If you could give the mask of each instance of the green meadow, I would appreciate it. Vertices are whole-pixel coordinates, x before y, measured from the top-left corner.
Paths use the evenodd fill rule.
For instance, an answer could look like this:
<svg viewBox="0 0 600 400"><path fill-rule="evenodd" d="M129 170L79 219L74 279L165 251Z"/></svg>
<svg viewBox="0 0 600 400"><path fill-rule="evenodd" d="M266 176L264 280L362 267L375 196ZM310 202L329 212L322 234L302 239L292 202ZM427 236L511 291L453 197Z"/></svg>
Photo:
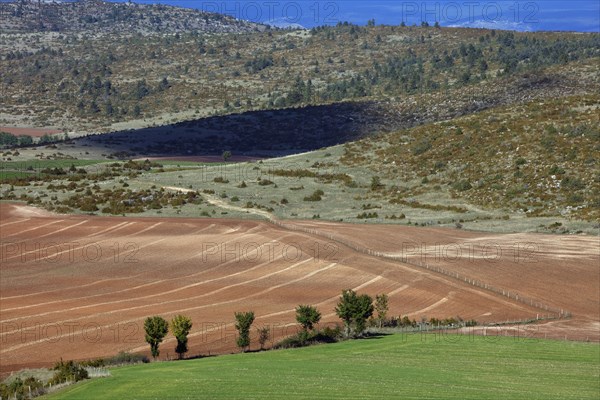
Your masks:
<svg viewBox="0 0 600 400"><path fill-rule="evenodd" d="M192 399L198 398L255 399L275 398L292 399L324 398L355 399L530 399L597 399L600 392L600 346L594 344L497 337L401 334L298 349L227 355L185 361L161 362L111 369L111 377L88 380L51 395L51 399Z"/></svg>

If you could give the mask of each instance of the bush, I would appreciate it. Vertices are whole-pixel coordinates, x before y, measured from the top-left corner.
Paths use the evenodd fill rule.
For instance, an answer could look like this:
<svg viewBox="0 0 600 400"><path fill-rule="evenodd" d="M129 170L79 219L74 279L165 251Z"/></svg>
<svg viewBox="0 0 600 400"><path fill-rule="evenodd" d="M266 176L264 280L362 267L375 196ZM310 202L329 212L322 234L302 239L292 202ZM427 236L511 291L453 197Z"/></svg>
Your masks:
<svg viewBox="0 0 600 400"><path fill-rule="evenodd" d="M400 215L396 216L394 213L393 215L389 217L389 219L394 220L401 219L405 219L406 217L404 213L400 213Z"/></svg>
<svg viewBox="0 0 600 400"><path fill-rule="evenodd" d="M362 214L358 214L357 217L357 219L369 219L378 218L378 212L368 213L363 212Z"/></svg>
<svg viewBox="0 0 600 400"><path fill-rule="evenodd" d="M0 398L5 399L24 399L45 394L45 391L43 382L31 376L24 379L23 381L19 376L9 383L0 383Z"/></svg>
<svg viewBox="0 0 600 400"><path fill-rule="evenodd" d="M275 184L273 182L267 179L261 179L258 184L261 186L266 186Z"/></svg>
<svg viewBox="0 0 600 400"><path fill-rule="evenodd" d="M379 176L373 176L372 178L370 187L372 191L376 191L385 186L382 184Z"/></svg>
<svg viewBox="0 0 600 400"><path fill-rule="evenodd" d="M561 182L561 188L571 190L580 190L585 188L585 184L580 179L567 176L567 177L563 178Z"/></svg>
<svg viewBox="0 0 600 400"><path fill-rule="evenodd" d="M421 141L415 144L412 150L413 155L417 156L422 154L426 152L432 148L432 143L428 140L421 140Z"/></svg>
<svg viewBox="0 0 600 400"><path fill-rule="evenodd" d="M286 338L275 344L274 349L282 349L303 347L323 343L336 343L342 336L342 330L340 326L336 324L335 328L325 327L324 329L311 332L303 330L292 336Z"/></svg>
<svg viewBox="0 0 600 400"><path fill-rule="evenodd" d="M54 385L68 381L77 382L88 378L88 374L87 370L77 363L72 360L65 362L61 358L61 361L56 363L53 369L56 373L49 382Z"/></svg>
<svg viewBox="0 0 600 400"><path fill-rule="evenodd" d="M549 171L549 175L561 175L565 173L565 169L556 165L553 165Z"/></svg>
<svg viewBox="0 0 600 400"><path fill-rule="evenodd" d="M312 202L321 201L324 194L325 193L321 190L316 190L312 195L304 197L304 201L310 201Z"/></svg>
<svg viewBox="0 0 600 400"><path fill-rule="evenodd" d="M469 181L465 180L462 180L452 185L453 189L457 190L458 191L466 191L472 189L472 187Z"/></svg>

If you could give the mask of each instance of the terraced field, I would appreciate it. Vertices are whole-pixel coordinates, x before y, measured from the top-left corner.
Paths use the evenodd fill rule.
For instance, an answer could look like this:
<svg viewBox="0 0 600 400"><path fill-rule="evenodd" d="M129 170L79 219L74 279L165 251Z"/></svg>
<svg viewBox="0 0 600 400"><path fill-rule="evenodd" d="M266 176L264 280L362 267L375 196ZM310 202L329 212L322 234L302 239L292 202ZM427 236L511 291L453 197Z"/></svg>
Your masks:
<svg viewBox="0 0 600 400"><path fill-rule="evenodd" d="M422 318L459 316L484 323L535 318L541 309L490 292L453 278L414 265L370 255L323 236L282 228L267 222L240 220L129 218L55 215L20 205L1 203L0 208L2 251L0 312L2 372L43 365L59 359L84 359L112 355L119 351L147 352L142 325L144 317L157 314L169 317L183 312L193 319L194 327L190 336L190 355L224 353L235 351L234 311L253 310L257 316L255 326L271 326L274 342L295 331L294 307L302 303L315 304L323 313L322 324L338 322L333 311L341 290L347 288L370 294L387 293L390 297L390 315L407 315L418 320ZM575 313L585 309L567 299L595 294L593 262L581 263L581 251L569 258L568 253L552 266L558 276L566 274L576 265L585 284L583 292L574 282L549 300L555 306L569 308ZM346 229L347 234L359 242L364 238L379 238L387 251L401 251L401 241L396 242L403 234L414 235L405 227L361 227L359 231ZM517 287L525 295L536 295L536 279L543 279L548 270L539 268L532 271L535 276L525 280L518 274L505 273L497 283L507 288ZM450 241L449 230L420 230L432 240ZM161 358L173 358L174 339L168 336L162 347ZM599 321L586 313L587 328ZM579 241L581 246L593 249L595 241ZM485 277L493 281L495 275L479 271ZM472 240L480 234L462 232ZM364 244L376 248L376 243L366 240ZM324 233L328 225L318 225ZM466 271L475 274L476 268Z"/></svg>

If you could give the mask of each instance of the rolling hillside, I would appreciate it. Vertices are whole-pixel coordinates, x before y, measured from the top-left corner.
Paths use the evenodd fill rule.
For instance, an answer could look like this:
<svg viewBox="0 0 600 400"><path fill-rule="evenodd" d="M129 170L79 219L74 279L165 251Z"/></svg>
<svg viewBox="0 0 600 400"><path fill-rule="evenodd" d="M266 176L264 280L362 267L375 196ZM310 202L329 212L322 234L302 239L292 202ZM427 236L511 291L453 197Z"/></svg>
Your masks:
<svg viewBox="0 0 600 400"><path fill-rule="evenodd" d="M0 2L0 33L30 33L41 32L82 33L95 35L116 34L141 34L146 35L154 33L169 34L180 32L200 31L204 33L243 33L266 30L266 26L239 20L224 15L204 12L189 8L182 8L156 4L144 4L132 2L118 3L99 0L53 0L49 1L27 0L16 0L9 2Z"/></svg>

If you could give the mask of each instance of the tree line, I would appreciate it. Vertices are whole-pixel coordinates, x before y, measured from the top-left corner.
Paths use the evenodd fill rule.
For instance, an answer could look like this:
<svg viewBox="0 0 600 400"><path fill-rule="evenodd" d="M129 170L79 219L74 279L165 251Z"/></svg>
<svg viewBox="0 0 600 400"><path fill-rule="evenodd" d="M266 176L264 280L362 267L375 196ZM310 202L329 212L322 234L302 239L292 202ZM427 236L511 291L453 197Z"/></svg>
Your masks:
<svg viewBox="0 0 600 400"><path fill-rule="evenodd" d="M0 131L0 147L5 148L24 147L33 145L34 141L33 137L29 135L18 135L18 136L8 132ZM63 140L69 140L69 136L65 133L64 135L56 135L45 134L38 139L37 144L42 145L53 143Z"/></svg>
<svg viewBox="0 0 600 400"><path fill-rule="evenodd" d="M316 325L320 322L322 314L315 306L301 304L296 307L296 320L302 329L296 335L283 341L280 347L304 345L310 341L335 341L340 336L347 338L354 338L362 336L367 326L367 321L373 317L374 312L377 312L377 317L373 320L381 328L387 319L388 305L388 298L386 294L377 295L374 299L366 294L358 294L349 288L343 291L335 310L336 314L342 321L344 325L343 333L336 329L326 328L321 331L316 330ZM170 331L177 341L175 351L181 360L188 351L188 336L193 325L190 317L182 315L177 315L169 322L160 316L151 316L144 321L145 339L150 346L152 356L156 359L160 353L159 346ZM255 320L255 313L252 311L234 312L235 322L235 327L238 332L236 343L242 352L248 351L251 342L250 337L251 327ZM269 327L257 328L258 339L261 351L270 337Z"/></svg>

